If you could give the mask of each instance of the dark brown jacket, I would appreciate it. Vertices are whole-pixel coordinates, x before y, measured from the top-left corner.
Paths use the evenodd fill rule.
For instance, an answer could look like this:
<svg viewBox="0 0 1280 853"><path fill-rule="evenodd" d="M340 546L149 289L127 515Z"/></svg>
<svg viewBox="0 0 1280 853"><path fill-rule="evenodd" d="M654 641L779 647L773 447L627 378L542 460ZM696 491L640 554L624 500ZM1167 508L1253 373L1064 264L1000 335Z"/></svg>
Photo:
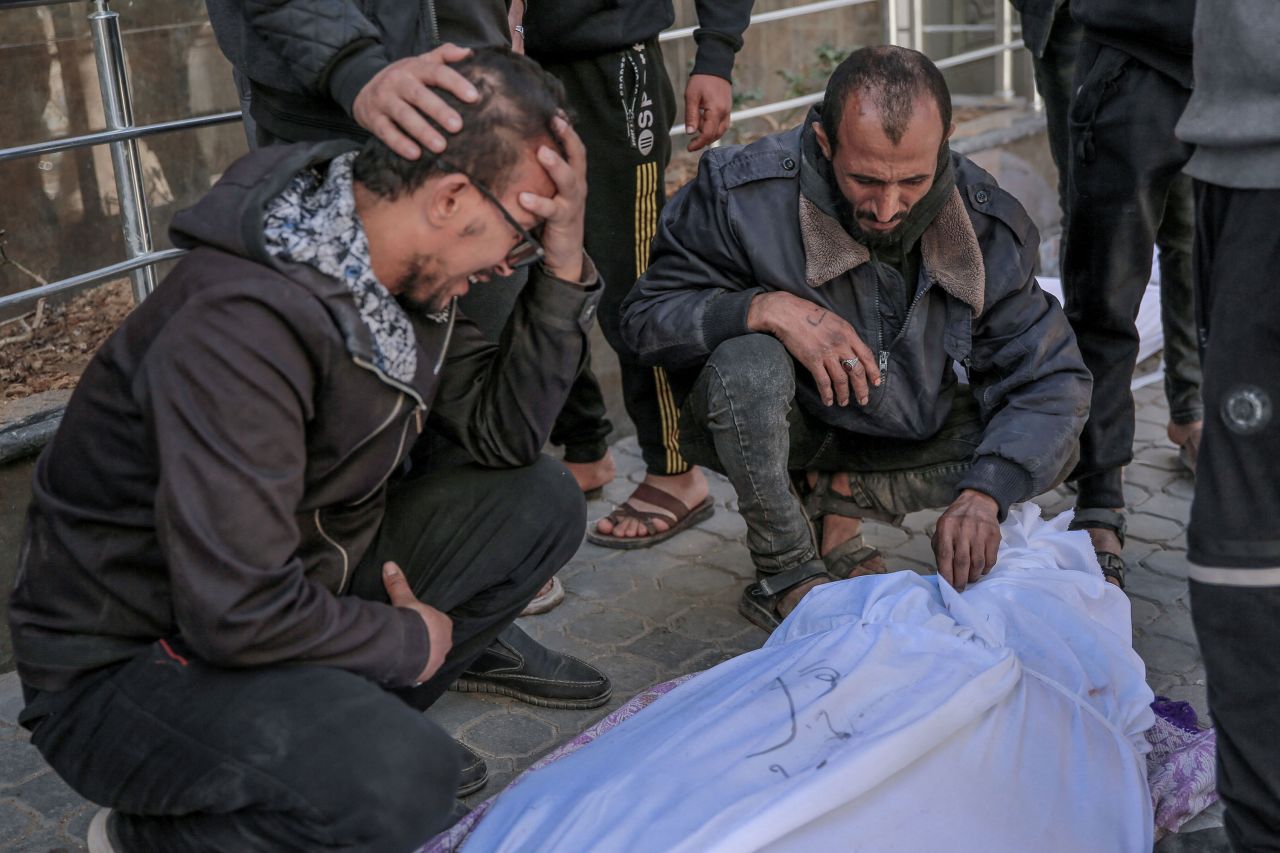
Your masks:
<svg viewBox="0 0 1280 853"><path fill-rule="evenodd" d="M199 657L234 668L301 660L340 667L387 685L409 685L426 663L429 642L421 618L413 612L341 595L382 520L386 488L427 423L463 445L481 464L503 467L534 461L581 365L596 292L533 272L500 345L491 344L456 310L447 324L418 322L418 370L410 385L374 371L371 339L344 284L304 266L280 265L265 252L262 230L263 206L302 168L322 168L349 143L264 148L235 163L203 200L174 219L174 242L193 249L95 355L69 404L61 428L38 462L10 616L19 673L25 684L43 690L60 690L88 670L128 658L157 639L180 637Z"/></svg>

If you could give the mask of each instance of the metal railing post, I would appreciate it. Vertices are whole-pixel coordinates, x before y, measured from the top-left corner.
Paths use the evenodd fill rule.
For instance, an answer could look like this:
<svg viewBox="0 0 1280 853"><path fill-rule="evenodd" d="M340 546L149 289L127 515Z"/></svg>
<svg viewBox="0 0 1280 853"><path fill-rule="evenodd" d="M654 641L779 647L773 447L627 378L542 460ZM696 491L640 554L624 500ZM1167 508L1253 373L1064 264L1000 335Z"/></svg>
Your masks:
<svg viewBox="0 0 1280 853"><path fill-rule="evenodd" d="M924 9L924 0L910 0L910 47L925 54Z"/></svg>
<svg viewBox="0 0 1280 853"><path fill-rule="evenodd" d="M996 57L995 66L994 95L999 99L1008 101L1013 98L1012 80L1013 74L1012 50L1004 50ZM1012 41L1012 17L1008 0L995 0L995 39L998 44L1006 44Z"/></svg>
<svg viewBox="0 0 1280 853"><path fill-rule="evenodd" d="M885 45L899 45L899 32L897 0L881 0L880 4L881 8Z"/></svg>
<svg viewBox="0 0 1280 853"><path fill-rule="evenodd" d="M1044 102L1041 94L1038 88L1034 65L1035 59L1030 50L1024 52L1027 60L1028 73L1031 80L1031 90L1032 94L1030 106L1033 111L1038 112L1042 112L1044 108Z"/></svg>
<svg viewBox="0 0 1280 853"><path fill-rule="evenodd" d="M116 130L133 127L133 113L118 14L109 10L106 0L95 0L95 7L89 20L107 130ZM148 254L153 250L152 232L137 139L128 139L110 143L110 147L127 254L131 259ZM130 271L135 303L140 303L156 286L155 271L150 265Z"/></svg>

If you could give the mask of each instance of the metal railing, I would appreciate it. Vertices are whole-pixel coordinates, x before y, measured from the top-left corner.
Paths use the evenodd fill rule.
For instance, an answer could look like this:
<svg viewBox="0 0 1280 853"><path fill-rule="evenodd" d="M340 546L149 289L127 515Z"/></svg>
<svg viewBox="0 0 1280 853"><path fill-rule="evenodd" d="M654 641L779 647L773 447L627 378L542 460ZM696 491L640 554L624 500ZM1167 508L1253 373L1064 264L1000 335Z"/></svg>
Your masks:
<svg viewBox="0 0 1280 853"><path fill-rule="evenodd" d="M109 9L107 0L94 0L89 19L107 130L0 150L0 162L105 144L110 147L127 260L0 298L0 320L14 309L57 294L67 293L128 274L132 280L134 300L139 302L155 289L155 264L182 257L184 249L155 250L150 213L140 161L138 140L155 134L181 131L233 122L242 118L239 110L136 126L118 14ZM996 0L994 25L925 25L922 0L822 0L751 16L753 26L872 3L880 6L885 44L903 44L899 5L908 9L905 45L923 50L926 34L950 32L994 32L995 44L934 61L942 70L992 58L997 58L993 89L997 99L1012 99L1012 53L1024 46L1021 40L1013 38L1012 16L1006 0ZM824 95L821 91L733 112L730 120L741 121L819 103ZM661 43L693 37L695 27L668 30L658 36ZM56 3L63 0L4 0L0 8ZM670 131L673 137L686 133L682 123Z"/></svg>
<svg viewBox="0 0 1280 853"><path fill-rule="evenodd" d="M908 40L903 40L899 12L900 0L825 0L783 9L752 15L750 26L870 3L880 5L884 43L905 46L924 52L926 34L950 32L992 32L998 40L997 44L933 61L941 69L953 68L997 56L994 91L996 99L1008 101L1013 99L1013 53L1025 47L1022 40L1013 38L1012 13L1006 0L995 0L995 24L929 25L924 24L923 0L908 0ZM734 122L792 110L820 102L825 94L822 90L812 93L732 112L730 118ZM687 27L663 32L659 37L660 42L691 38L696 28ZM686 135L685 125L681 123L671 128L671 137Z"/></svg>

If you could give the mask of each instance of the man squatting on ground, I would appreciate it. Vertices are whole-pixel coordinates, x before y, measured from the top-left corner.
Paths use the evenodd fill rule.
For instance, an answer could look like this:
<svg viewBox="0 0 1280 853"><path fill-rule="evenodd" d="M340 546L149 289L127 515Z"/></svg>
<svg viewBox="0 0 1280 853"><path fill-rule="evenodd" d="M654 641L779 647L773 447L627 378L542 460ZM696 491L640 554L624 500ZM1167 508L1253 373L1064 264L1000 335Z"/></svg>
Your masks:
<svg viewBox="0 0 1280 853"><path fill-rule="evenodd" d="M448 823L462 762L451 737L421 714L511 621L580 544L586 514L581 491L560 464L538 454L583 359L599 281L582 248L586 154L564 118L560 85L529 61L505 51L483 51L452 66L480 91L476 104L451 103L464 120L446 159L403 160L377 141L262 148L234 164L204 199L173 222L174 242L193 250L97 353L70 403L59 434L39 460L10 615L26 704L20 720L47 761L78 793L115 810L94 825L122 850L412 849ZM452 303L470 285L537 259L501 344L488 343ZM479 464L439 472L407 456L425 426L463 445Z"/></svg>
<svg viewBox="0 0 1280 853"><path fill-rule="evenodd" d="M740 608L764 628L774 625L817 582L884 569L878 554L861 543L861 518L896 521L909 511L948 504L932 540L939 573L959 589L980 577L995 563L1001 520L1010 505L1060 484L1077 458L1077 439L1088 408L1090 380L1063 312L1032 275L1040 239L1023 207L967 158L950 153L951 101L941 73L923 54L895 46L859 49L836 69L822 104L800 127L741 146L708 151L695 178L667 206L653 246L651 265L624 307L624 334L645 361L684 371L681 447L686 459L724 472L736 488L759 581L746 589ZM954 364L967 369L969 388L958 385Z"/></svg>

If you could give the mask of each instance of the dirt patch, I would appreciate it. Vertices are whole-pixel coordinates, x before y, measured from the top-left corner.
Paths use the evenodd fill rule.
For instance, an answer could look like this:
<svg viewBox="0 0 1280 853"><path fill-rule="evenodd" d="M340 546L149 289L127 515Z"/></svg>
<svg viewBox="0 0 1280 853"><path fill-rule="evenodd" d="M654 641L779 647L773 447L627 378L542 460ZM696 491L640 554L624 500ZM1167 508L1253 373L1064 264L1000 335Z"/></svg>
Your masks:
<svg viewBox="0 0 1280 853"><path fill-rule="evenodd" d="M20 400L47 392L73 389L80 375L97 349L116 328L133 307L132 295L127 279L95 288L59 305L47 305L19 318L0 325L0 424L19 419Z"/></svg>

